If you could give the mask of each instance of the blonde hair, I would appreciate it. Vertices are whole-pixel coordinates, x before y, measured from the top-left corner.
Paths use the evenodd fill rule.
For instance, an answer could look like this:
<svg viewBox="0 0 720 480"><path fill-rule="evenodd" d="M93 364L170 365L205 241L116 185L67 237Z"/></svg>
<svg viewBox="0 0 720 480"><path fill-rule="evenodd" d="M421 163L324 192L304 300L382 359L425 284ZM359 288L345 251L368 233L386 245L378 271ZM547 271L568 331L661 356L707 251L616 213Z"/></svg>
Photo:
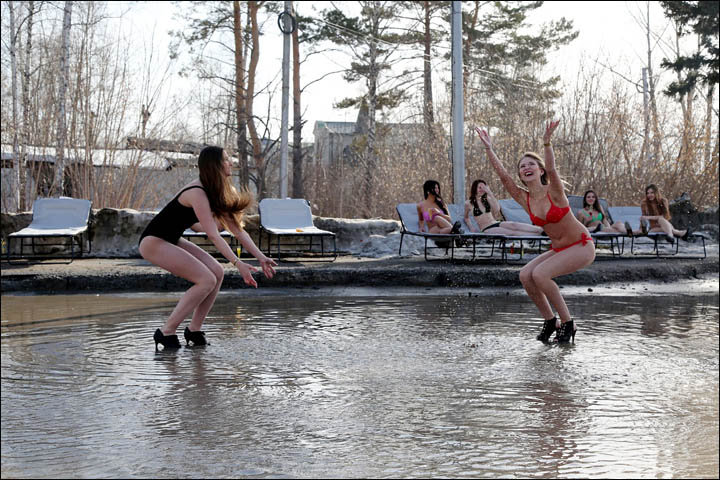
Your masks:
<svg viewBox="0 0 720 480"><path fill-rule="evenodd" d="M541 178L541 185L547 185L548 183L545 165L544 162L538 154L532 151L528 151L523 154L517 165L517 172L518 176L523 184L527 186L519 172L519 165L522 160L526 157L532 158L538 165L543 171Z"/></svg>

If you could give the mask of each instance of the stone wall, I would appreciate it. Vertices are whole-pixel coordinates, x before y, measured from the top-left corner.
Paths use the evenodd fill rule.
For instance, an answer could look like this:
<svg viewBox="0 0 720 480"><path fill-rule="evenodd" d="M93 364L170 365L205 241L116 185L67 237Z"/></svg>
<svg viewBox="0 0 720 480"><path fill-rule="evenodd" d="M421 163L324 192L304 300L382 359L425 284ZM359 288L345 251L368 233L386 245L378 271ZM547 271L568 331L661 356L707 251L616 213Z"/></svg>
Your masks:
<svg viewBox="0 0 720 480"><path fill-rule="evenodd" d="M109 258L123 258L138 257L138 242L141 234L156 212L106 208L92 211L90 218L90 239L93 245L89 256ZM351 253L358 250L368 238L387 235L400 230L400 221L378 219L366 220L314 217L315 227L336 233L337 250ZM0 231L4 244L7 245L7 235L28 226L32 219L32 213L26 212L17 214L0 213ZM258 245L259 215L250 215L245 218L245 229ZM13 241L13 250L15 250L15 244L20 242ZM264 237L263 242L268 242Z"/></svg>

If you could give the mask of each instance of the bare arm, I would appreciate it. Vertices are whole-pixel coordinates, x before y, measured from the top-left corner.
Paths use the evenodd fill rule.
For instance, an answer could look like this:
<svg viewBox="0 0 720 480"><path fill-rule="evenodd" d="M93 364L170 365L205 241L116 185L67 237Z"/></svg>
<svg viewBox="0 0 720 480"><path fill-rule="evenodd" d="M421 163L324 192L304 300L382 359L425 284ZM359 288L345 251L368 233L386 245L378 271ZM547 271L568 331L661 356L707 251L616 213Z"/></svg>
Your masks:
<svg viewBox="0 0 720 480"><path fill-rule="evenodd" d="M472 222L469 215L472 209L469 201L465 201L464 217L465 223L472 232L476 232L477 234L477 231L474 226L474 222Z"/></svg>
<svg viewBox="0 0 720 480"><path fill-rule="evenodd" d="M234 219L228 216L226 219L226 223L231 232L240 242L245 249L258 260L264 273L267 278L272 278L275 272L273 267L277 266L276 262L263 254L255 244L249 234L245 231L236 223Z"/></svg>
<svg viewBox="0 0 720 480"><path fill-rule="evenodd" d="M488 188L487 198L491 208L491 213L493 217L497 220L501 218L501 211L499 203L492 192Z"/></svg>
<svg viewBox="0 0 720 480"><path fill-rule="evenodd" d="M416 204L416 207L418 215L418 220L419 232L423 232L425 231L425 227L424 216L423 216L420 204Z"/></svg>
<svg viewBox="0 0 720 480"><path fill-rule="evenodd" d="M206 193L200 189L192 189L186 191L181 195L182 199L189 203L192 207L198 219L202 229L217 249L228 261L234 265L239 262L239 258L235 254L227 243L220 235L216 221L212 214Z"/></svg>
<svg viewBox="0 0 720 480"><path fill-rule="evenodd" d="M559 121L551 121L546 124L546 130L543 138L544 142L544 148L545 168L549 183L549 189L552 195L556 199L563 199L567 200L565 194L562 182L556 168L554 153L551 142L551 138L554 131L560 123Z"/></svg>
<svg viewBox="0 0 720 480"><path fill-rule="evenodd" d="M522 191L515 183L512 178L507 172L502 164L499 160L492 148L492 143L488 132L480 129L476 127L476 130L485 147L485 149L491 164L500 178L502 183L506 190L515 201L524 206L526 200L523 198Z"/></svg>

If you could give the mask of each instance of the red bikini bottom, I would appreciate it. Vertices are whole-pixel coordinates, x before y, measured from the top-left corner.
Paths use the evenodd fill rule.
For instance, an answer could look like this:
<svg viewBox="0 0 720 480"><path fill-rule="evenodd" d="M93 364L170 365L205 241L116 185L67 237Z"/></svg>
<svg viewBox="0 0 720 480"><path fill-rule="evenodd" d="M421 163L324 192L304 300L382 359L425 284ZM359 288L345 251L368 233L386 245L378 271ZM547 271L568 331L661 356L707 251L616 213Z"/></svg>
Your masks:
<svg viewBox="0 0 720 480"><path fill-rule="evenodd" d="M582 244L582 246L584 246L589 242L587 241L592 242L592 238L588 235L585 233L583 233L581 239L573 243L563 247L558 248L552 247L552 251L558 252L562 251L578 244Z"/></svg>

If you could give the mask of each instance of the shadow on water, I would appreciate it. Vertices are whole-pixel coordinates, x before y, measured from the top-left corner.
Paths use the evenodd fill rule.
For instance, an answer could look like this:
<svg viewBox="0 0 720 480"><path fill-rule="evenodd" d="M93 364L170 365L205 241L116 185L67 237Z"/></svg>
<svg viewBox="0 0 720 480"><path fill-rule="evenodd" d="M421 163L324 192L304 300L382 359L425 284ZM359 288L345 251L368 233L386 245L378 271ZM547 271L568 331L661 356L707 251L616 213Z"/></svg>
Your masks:
<svg viewBox="0 0 720 480"><path fill-rule="evenodd" d="M244 297L241 292L220 296L204 327L211 346L155 353L151 336L177 301L160 295L2 297L2 477L246 477L250 476L337 477L517 476L524 477L718 477L718 295L631 296L573 295L568 298L579 327L575 346L544 345L534 340L541 321L527 298L515 296L439 296L430 291L424 296L341 296Z"/></svg>

